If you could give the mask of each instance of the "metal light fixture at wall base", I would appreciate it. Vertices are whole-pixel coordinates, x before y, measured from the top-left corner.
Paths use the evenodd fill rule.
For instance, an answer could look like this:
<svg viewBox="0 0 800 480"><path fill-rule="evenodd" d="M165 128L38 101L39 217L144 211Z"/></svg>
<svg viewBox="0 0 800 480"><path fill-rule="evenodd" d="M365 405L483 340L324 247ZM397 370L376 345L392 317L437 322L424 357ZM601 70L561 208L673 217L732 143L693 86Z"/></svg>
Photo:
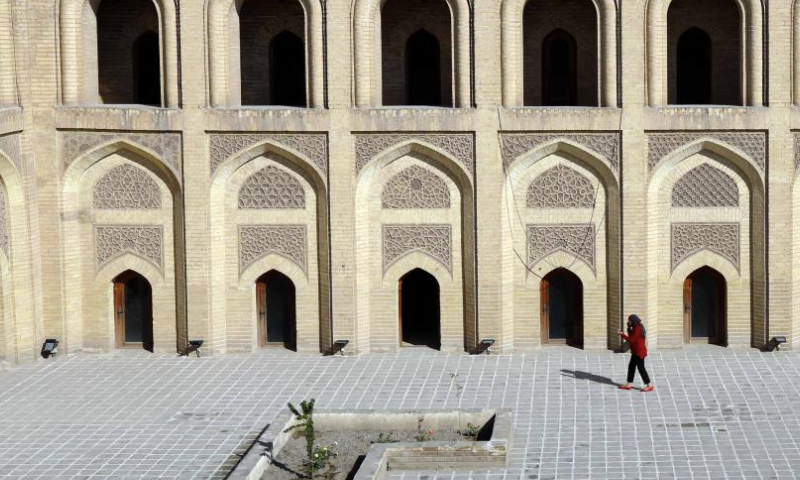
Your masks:
<svg viewBox="0 0 800 480"><path fill-rule="evenodd" d="M199 348L203 345L204 341L205 340L201 340L197 339L199 340L190 340L188 343L189 345L186 350L185 355L187 355L193 351L195 352L197 357L200 357Z"/></svg>
<svg viewBox="0 0 800 480"><path fill-rule="evenodd" d="M485 352L487 355L490 354L490 347L495 343L495 339L489 338L485 339L481 339L474 351L474 354L481 354Z"/></svg>
<svg viewBox="0 0 800 480"><path fill-rule="evenodd" d="M776 336L771 338L767 344L765 345L764 350L770 352L774 350L779 350L781 345L787 341L785 336Z"/></svg>
<svg viewBox="0 0 800 480"><path fill-rule="evenodd" d="M349 340L343 339L335 340L332 345L328 352L326 352L326 355L334 356L337 353L341 353L342 356L344 356L343 348L349 343Z"/></svg>
<svg viewBox="0 0 800 480"><path fill-rule="evenodd" d="M57 353L57 349L59 342L57 339L46 339L42 346L41 355L43 358L47 358L51 356L55 356Z"/></svg>

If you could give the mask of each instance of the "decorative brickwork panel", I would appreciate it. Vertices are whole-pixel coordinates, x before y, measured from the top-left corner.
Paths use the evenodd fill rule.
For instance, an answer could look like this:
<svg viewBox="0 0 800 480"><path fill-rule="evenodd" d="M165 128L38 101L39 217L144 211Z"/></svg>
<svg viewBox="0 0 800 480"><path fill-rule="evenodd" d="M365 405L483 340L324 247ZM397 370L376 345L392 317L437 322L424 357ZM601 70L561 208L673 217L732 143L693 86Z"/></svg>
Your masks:
<svg viewBox="0 0 800 480"><path fill-rule="evenodd" d="M313 162L320 171L327 174L328 168L328 154L327 135L319 133L297 134L210 134L210 158L212 174L227 159L263 141L270 141L300 153Z"/></svg>
<svg viewBox="0 0 800 480"><path fill-rule="evenodd" d="M450 225L383 225L383 268L384 274L389 267L401 258L413 252L418 251L431 257L444 265L448 271L452 271L451 250L451 238L452 234Z"/></svg>
<svg viewBox="0 0 800 480"><path fill-rule="evenodd" d="M433 209L450 207L450 192L445 182L439 176L420 166L415 165L401 171L387 182L382 193L382 203L384 209Z"/></svg>
<svg viewBox="0 0 800 480"><path fill-rule="evenodd" d="M731 261L738 270L740 254L740 225L736 223L673 223L671 230L671 253L673 270L684 260L695 253L704 250L712 251Z"/></svg>
<svg viewBox="0 0 800 480"><path fill-rule="evenodd" d="M795 169L800 168L800 132L793 132L794 156L794 163Z"/></svg>
<svg viewBox="0 0 800 480"><path fill-rule="evenodd" d="M500 141L504 167L506 168L517 158L544 144L554 140L563 139L581 145L601 155L608 161L615 172L619 172L620 158L620 133L505 133L500 135Z"/></svg>
<svg viewBox="0 0 800 480"><path fill-rule="evenodd" d="M764 132L711 132L648 133L648 163L651 170L666 156L681 147L692 142L702 138L710 138L734 146L749 156L763 172L765 167L766 151L766 140Z"/></svg>
<svg viewBox="0 0 800 480"><path fill-rule="evenodd" d="M6 258L10 258L9 225L8 216L7 197L5 189L6 188L0 187L0 248L6 254Z"/></svg>
<svg viewBox="0 0 800 480"><path fill-rule="evenodd" d="M136 225L97 225L95 231L96 261L98 269L110 261L126 253L131 253L150 261L161 268L163 263L162 256L163 230L162 226Z"/></svg>
<svg viewBox="0 0 800 480"><path fill-rule="evenodd" d="M722 171L707 164L703 164L687 172L675 185L672 191L672 207L735 207L739 205L739 192L735 181L728 175Z"/></svg>
<svg viewBox="0 0 800 480"><path fill-rule="evenodd" d="M178 172L182 172L182 150L181 133L139 133L117 132L61 132L61 152L66 165L70 164L74 159L99 145L117 140L122 140L139 145L157 154L161 160Z"/></svg>
<svg viewBox="0 0 800 480"><path fill-rule="evenodd" d="M18 172L23 173L23 164L21 156L20 135L16 133L0 136L0 151L7 156L17 169Z"/></svg>
<svg viewBox="0 0 800 480"><path fill-rule="evenodd" d="M562 225L536 224L527 226L528 253L528 264L530 268L544 258L558 251L563 251L584 261L593 268L595 267L595 225L580 224Z"/></svg>
<svg viewBox="0 0 800 480"><path fill-rule="evenodd" d="M238 198L238 205L240 209L305 209L305 192L300 182L292 175L280 168L270 165L256 172L245 181L239 191Z"/></svg>
<svg viewBox="0 0 800 480"><path fill-rule="evenodd" d="M93 207L97 209L137 209L141 210L148 209L160 209L162 205L162 198L161 191L156 181L141 168L128 164L124 164L112 169L107 173L93 186Z"/></svg>
<svg viewBox="0 0 800 480"><path fill-rule="evenodd" d="M471 133L453 133L449 134L355 134L356 166L356 173L360 172L367 163L380 153L385 151L398 144L410 140L414 140L434 146L446 152L459 161L471 175L474 170L474 139Z"/></svg>
<svg viewBox="0 0 800 480"><path fill-rule="evenodd" d="M595 190L590 180L575 170L562 165L558 165L546 171L531 182L527 194L527 206L531 208L590 208L594 206L596 197Z"/></svg>
<svg viewBox="0 0 800 480"><path fill-rule="evenodd" d="M307 246L305 225L241 225L239 229L239 261L240 273L259 259L270 254L278 254L295 263L306 271Z"/></svg>

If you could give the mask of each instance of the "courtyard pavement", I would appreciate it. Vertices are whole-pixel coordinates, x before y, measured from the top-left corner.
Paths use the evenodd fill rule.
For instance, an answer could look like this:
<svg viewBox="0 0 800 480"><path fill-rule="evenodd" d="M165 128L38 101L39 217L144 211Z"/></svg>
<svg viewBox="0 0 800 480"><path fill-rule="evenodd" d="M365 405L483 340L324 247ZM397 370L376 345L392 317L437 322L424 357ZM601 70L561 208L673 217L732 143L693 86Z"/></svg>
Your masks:
<svg viewBox="0 0 800 480"><path fill-rule="evenodd" d="M624 380L628 355L550 347L539 352L474 356L410 349L394 354L375 354L359 357L318 357L275 351L219 357L179 357L127 351L61 357L0 371L0 479L222 479L256 436L290 402L316 397L318 407L382 409L465 407L512 407L515 420L508 469L454 473L392 472L392 480L432 479L535 480L554 478L800 478L800 354L787 352L761 353L754 350L732 351L708 345L654 353L647 358L655 392L622 391L610 383Z"/></svg>

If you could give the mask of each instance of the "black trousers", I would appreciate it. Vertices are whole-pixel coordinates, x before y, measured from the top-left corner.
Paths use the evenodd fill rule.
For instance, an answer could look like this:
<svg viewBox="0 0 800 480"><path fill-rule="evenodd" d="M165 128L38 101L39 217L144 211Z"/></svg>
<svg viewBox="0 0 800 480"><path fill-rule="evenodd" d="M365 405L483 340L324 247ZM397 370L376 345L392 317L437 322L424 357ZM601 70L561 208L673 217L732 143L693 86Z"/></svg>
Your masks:
<svg viewBox="0 0 800 480"><path fill-rule="evenodd" d="M636 368L638 367L639 373L643 380L646 385L650 383L650 379L648 374L645 368L645 360L637 356L632 354L628 367L627 383L633 383Z"/></svg>

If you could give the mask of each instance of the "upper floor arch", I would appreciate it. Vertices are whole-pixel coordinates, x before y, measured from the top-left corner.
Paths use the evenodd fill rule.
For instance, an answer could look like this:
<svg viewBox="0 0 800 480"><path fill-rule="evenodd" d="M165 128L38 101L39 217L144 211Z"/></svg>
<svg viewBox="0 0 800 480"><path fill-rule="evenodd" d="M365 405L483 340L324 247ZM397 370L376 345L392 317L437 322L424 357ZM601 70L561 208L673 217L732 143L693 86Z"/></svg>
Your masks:
<svg viewBox="0 0 800 480"><path fill-rule="evenodd" d="M541 58L544 38L558 29L562 29L574 37L578 37L575 69L583 72L575 74L576 88L585 93L577 93L574 101L566 102L577 105L618 107L617 90L617 37L616 18L617 6L614 0L588 0L554 4L548 10L548 16L537 15L537 10L553 3L547 0L504 0L501 8L502 50L502 90L503 106L507 108L545 104L542 88L545 66ZM580 28L570 18L576 11L582 19ZM550 15L553 8L565 18L560 18L558 13Z"/></svg>
<svg viewBox="0 0 800 480"><path fill-rule="evenodd" d="M709 100L704 104L718 104L756 106L763 105L763 5L761 0L715 0L701 4L686 0L648 0L645 13L646 97L647 102L651 107L679 103L690 103L684 98L678 99L680 61L679 42L691 28L696 28L709 37L707 57L712 61L710 66L704 65L697 48L706 48L695 40L686 53L697 53L694 59L684 59L684 68L690 76L701 74L710 67L710 75L722 79L716 84L712 83L708 89L710 93L704 96L689 95L691 100ZM692 63L701 62L695 70L691 69ZM695 35L696 39L701 39L702 35Z"/></svg>

